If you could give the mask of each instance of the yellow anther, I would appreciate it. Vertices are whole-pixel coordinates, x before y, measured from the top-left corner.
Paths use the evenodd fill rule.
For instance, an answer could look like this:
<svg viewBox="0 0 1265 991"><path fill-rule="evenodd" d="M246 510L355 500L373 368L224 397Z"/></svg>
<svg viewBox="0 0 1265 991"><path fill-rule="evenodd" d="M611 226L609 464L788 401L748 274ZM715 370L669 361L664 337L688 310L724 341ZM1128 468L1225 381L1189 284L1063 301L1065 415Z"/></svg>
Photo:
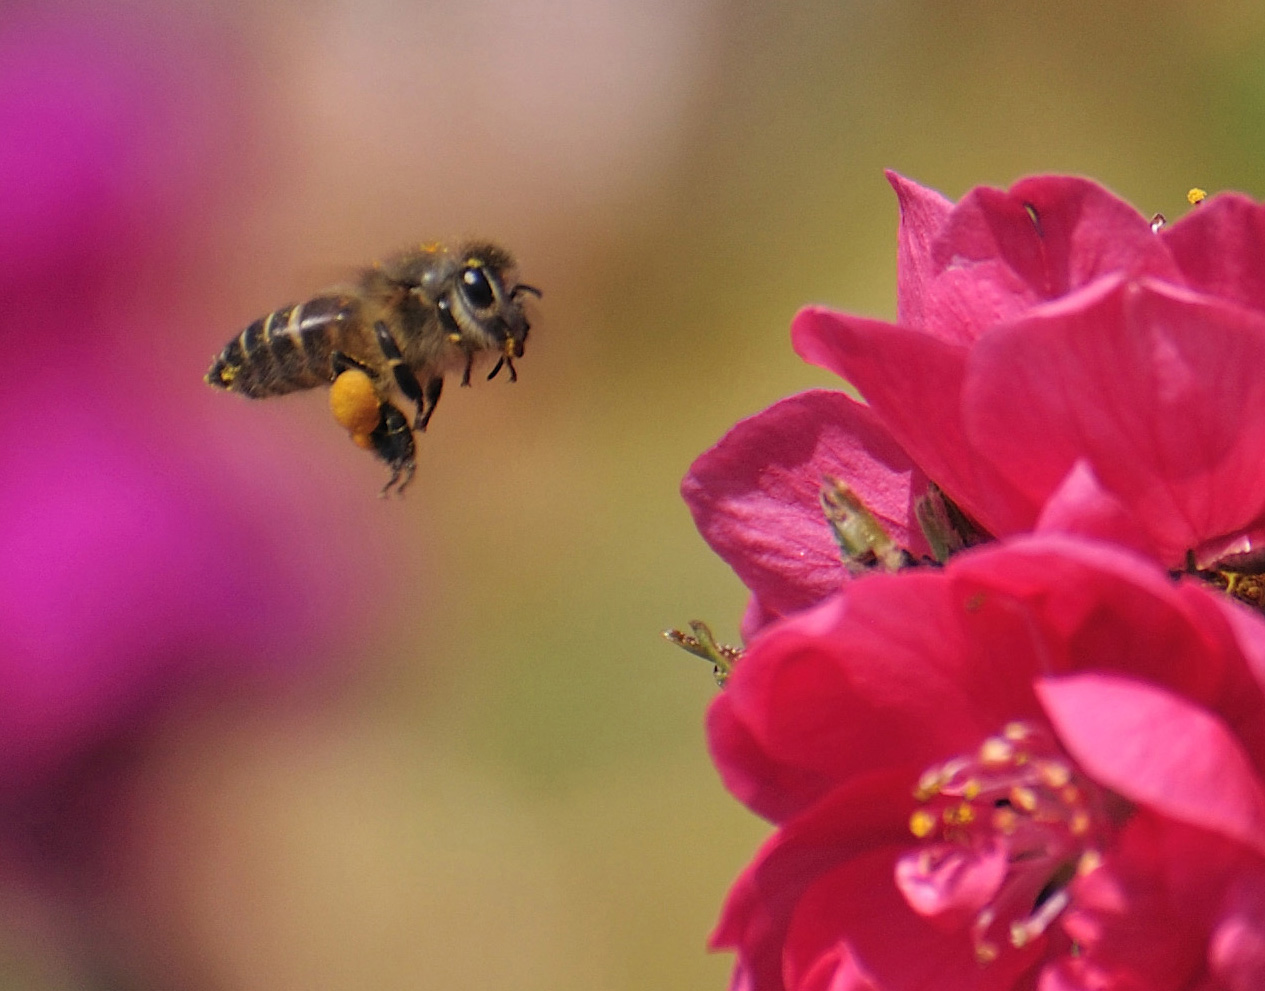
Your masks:
<svg viewBox="0 0 1265 991"><path fill-rule="evenodd" d="M909 826L911 833L919 839L925 839L934 832L936 824L936 818L924 809L918 809L910 817Z"/></svg>
<svg viewBox="0 0 1265 991"><path fill-rule="evenodd" d="M944 770L940 767L935 767L924 771L917 783L913 793L914 798L920 802L925 802L939 794L945 780Z"/></svg>
<svg viewBox="0 0 1265 991"><path fill-rule="evenodd" d="M998 737L988 737L981 746L979 752L980 759L986 768L994 769L1008 765L1014 757L1014 747L1012 743L1005 739Z"/></svg>
<svg viewBox="0 0 1265 991"><path fill-rule="evenodd" d="M1043 784L1053 789L1061 789L1071 781L1071 769L1061 761L1048 760L1041 762L1038 768L1039 777Z"/></svg>
<svg viewBox="0 0 1265 991"><path fill-rule="evenodd" d="M1090 849L1082 853L1077 864L1076 872L1078 876L1086 876L1092 873L1102 866L1102 856L1098 851Z"/></svg>
<svg viewBox="0 0 1265 991"><path fill-rule="evenodd" d="M994 810L991 818L993 828L1004 835L1013 835L1018 825L1019 818L1013 809L1002 807Z"/></svg>
<svg viewBox="0 0 1265 991"><path fill-rule="evenodd" d="M1202 202L1208 195L1206 191L1197 187L1189 190L1187 194L1187 200L1190 205L1195 206Z"/></svg>
<svg viewBox="0 0 1265 991"><path fill-rule="evenodd" d="M1088 834L1091 826L1091 819L1088 813L1083 810L1079 810L1068 819L1068 830L1074 836L1080 837Z"/></svg>
<svg viewBox="0 0 1265 991"><path fill-rule="evenodd" d="M1021 742L1029 738L1031 734L1030 727L1025 723L1021 721L1016 721L1007 724L1003 729L1002 734L1006 739L1016 743Z"/></svg>
<svg viewBox="0 0 1265 991"><path fill-rule="evenodd" d="M975 809L965 801L945 808L942 813L942 817L946 825L953 826L967 825L975 820Z"/></svg>
<svg viewBox="0 0 1265 991"><path fill-rule="evenodd" d="M986 965L991 963L996 960L999 954L999 948L995 943L982 941L976 945L974 951L977 962L982 965Z"/></svg>
<svg viewBox="0 0 1265 991"><path fill-rule="evenodd" d="M1020 786L1016 786L1010 790L1009 796L1012 803L1021 810L1030 813L1037 807L1037 798L1032 789Z"/></svg>
<svg viewBox="0 0 1265 991"><path fill-rule="evenodd" d="M969 779L962 788L962 794L965 799L969 801L976 799L979 795L982 789L981 783L975 779Z"/></svg>

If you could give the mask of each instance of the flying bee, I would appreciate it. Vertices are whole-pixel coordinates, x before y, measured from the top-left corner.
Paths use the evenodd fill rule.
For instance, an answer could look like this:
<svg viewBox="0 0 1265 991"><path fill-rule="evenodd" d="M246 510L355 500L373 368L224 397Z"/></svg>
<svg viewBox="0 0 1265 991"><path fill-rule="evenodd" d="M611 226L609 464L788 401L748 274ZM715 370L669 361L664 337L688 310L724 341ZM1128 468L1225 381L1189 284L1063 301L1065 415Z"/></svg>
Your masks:
<svg viewBox="0 0 1265 991"><path fill-rule="evenodd" d="M522 356L530 327L522 305L524 295L541 296L537 288L516 281L514 261L505 250L481 241L450 249L439 244L425 245L364 270L349 287L332 289L305 302L283 307L255 321L226 345L205 376L207 384L253 398L264 398L329 385L331 410L359 446L370 449L392 472L381 493L405 490L416 470L414 433L425 431L439 401L446 373L462 369L461 385L468 387L476 360L496 355L488 380L506 368L510 381L518 380L513 360ZM417 410L411 423L396 401L401 396Z"/></svg>

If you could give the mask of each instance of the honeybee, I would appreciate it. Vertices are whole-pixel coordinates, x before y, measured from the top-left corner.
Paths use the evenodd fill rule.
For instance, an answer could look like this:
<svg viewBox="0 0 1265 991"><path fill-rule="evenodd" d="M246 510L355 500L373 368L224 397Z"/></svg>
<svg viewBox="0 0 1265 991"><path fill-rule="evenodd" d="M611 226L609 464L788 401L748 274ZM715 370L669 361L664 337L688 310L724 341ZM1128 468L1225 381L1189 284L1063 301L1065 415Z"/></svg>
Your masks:
<svg viewBox="0 0 1265 991"><path fill-rule="evenodd" d="M524 295L541 296L538 288L516 281L514 261L506 251L487 242L473 242L451 249L438 244L425 245L363 270L349 287L332 289L302 303L283 307L255 321L226 345L205 376L207 384L253 398L264 398L329 385L332 412L358 445L372 451L392 472L381 494L406 489L416 470L414 433L425 431L440 398L446 373L462 368L462 385L468 387L476 360L496 354L488 380L505 368L511 381L517 381L514 359L522 356L530 325L522 305ZM401 396L416 407L411 423L395 401Z"/></svg>

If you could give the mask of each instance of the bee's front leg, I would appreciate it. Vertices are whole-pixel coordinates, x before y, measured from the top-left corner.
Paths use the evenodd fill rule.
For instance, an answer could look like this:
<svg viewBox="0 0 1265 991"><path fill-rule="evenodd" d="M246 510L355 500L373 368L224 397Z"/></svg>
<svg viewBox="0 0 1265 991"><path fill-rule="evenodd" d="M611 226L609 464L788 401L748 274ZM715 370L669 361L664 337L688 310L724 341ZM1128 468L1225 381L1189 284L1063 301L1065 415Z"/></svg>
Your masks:
<svg viewBox="0 0 1265 991"><path fill-rule="evenodd" d="M419 415L415 425L416 429L424 432L434 412L442 392L444 382L443 375L438 375L428 380L425 390L425 407L419 407Z"/></svg>

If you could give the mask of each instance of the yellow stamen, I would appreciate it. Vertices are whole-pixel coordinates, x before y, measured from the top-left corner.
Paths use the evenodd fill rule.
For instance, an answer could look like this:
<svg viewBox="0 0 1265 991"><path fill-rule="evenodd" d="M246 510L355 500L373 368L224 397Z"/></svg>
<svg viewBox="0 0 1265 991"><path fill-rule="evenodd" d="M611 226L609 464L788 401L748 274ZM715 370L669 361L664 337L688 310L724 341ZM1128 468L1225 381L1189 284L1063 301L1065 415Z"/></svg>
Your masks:
<svg viewBox="0 0 1265 991"><path fill-rule="evenodd" d="M1102 856L1097 850L1086 850L1082 854L1077 865L1077 872L1078 876L1086 876L1092 873L1102 865Z"/></svg>
<svg viewBox="0 0 1265 991"><path fill-rule="evenodd" d="M1196 187L1189 190L1187 194L1187 199L1190 205L1196 206L1209 196L1205 190Z"/></svg>
<svg viewBox="0 0 1265 991"><path fill-rule="evenodd" d="M938 795L946 780L947 776L943 767L930 768L923 772L918 781L913 793L916 800L920 802L925 802Z"/></svg>
<svg viewBox="0 0 1265 991"><path fill-rule="evenodd" d="M1011 789L1009 797L1014 805L1026 812L1030 813L1037 807L1037 798L1032 789L1026 787L1018 786Z"/></svg>
<svg viewBox="0 0 1265 991"><path fill-rule="evenodd" d="M931 835L934 831L936 823L935 817L922 808L914 812L910 817L909 826L911 833L919 839L923 839Z"/></svg>
<svg viewBox="0 0 1265 991"><path fill-rule="evenodd" d="M975 809L965 801L945 808L942 813L942 817L945 823L950 826L967 825L975 820Z"/></svg>
<svg viewBox="0 0 1265 991"><path fill-rule="evenodd" d="M1019 815L1012 809L1002 807L994 810L992 816L992 824L995 829L1005 835L1013 835L1019 823Z"/></svg>
<svg viewBox="0 0 1265 991"><path fill-rule="evenodd" d="M995 769L1006 766L1012 759L1014 755L1014 746L1007 740L996 737L990 737L981 745L979 753L980 759L986 768Z"/></svg>
<svg viewBox="0 0 1265 991"><path fill-rule="evenodd" d="M1038 770L1042 783L1053 789L1064 788L1071 780L1071 769L1060 761L1042 761Z"/></svg>

